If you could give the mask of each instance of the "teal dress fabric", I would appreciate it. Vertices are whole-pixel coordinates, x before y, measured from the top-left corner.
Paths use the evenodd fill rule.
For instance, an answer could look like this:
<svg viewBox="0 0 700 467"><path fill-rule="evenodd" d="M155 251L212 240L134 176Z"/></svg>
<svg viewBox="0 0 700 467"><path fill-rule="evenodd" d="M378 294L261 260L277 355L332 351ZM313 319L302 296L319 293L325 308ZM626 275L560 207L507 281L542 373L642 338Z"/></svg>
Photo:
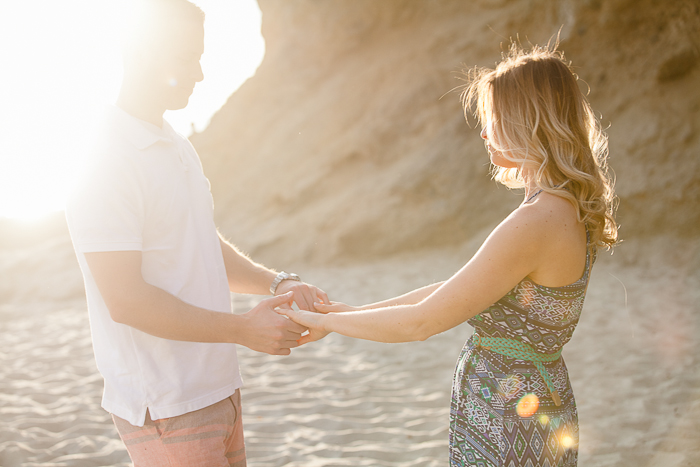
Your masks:
<svg viewBox="0 0 700 467"><path fill-rule="evenodd" d="M466 343L459 357L453 381L450 421L450 467L475 466L483 467L556 466L570 467L577 465L578 449L578 419L576 405L563 358L544 364L561 399L560 407L555 404L544 380L532 362L509 357L493 352L478 345L473 335ZM590 267L595 260L595 250L589 243L584 274L577 282L563 287L548 287L537 284L527 277L502 298L468 322L481 337L494 337L514 339L526 343L539 353L554 354L569 341L580 318L590 272Z"/></svg>

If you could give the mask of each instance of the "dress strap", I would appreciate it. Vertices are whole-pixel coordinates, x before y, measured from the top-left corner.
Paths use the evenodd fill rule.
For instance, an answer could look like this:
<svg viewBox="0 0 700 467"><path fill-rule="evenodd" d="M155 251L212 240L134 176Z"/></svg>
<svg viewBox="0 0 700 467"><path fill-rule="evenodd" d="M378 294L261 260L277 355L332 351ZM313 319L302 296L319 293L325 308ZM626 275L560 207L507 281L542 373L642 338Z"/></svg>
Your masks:
<svg viewBox="0 0 700 467"><path fill-rule="evenodd" d="M585 288L584 295L587 291L590 281L590 276L593 264L596 260L597 256L596 246L591 243L590 236L590 232L587 224L585 224L586 234L587 239L586 248L586 259L585 284Z"/></svg>

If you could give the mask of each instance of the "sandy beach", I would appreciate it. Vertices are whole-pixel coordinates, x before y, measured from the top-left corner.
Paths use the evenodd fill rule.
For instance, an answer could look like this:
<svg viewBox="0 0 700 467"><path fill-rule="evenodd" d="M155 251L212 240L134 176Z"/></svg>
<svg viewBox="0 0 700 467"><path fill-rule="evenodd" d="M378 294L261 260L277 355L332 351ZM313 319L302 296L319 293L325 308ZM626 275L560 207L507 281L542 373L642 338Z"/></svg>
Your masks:
<svg viewBox="0 0 700 467"><path fill-rule="evenodd" d="M250 467L295 466L443 466L447 461L447 432L451 378L457 355L472 331L466 324L422 342L393 345L355 340L336 335L295 350L290 357L273 357L241 348L245 432ZM594 272L581 323L564 351L580 413L580 466L688 467L700 465L700 329L697 268L687 270L677 264L698 264L667 256L667 265L654 256L628 264L634 255L602 254ZM103 382L94 365L84 300L79 297L48 302L3 304L0 313L0 466L128 466L130 461L107 415L99 406ZM334 299L355 303L379 299L448 277L468 258L478 243L472 242L458 249L426 252L366 264L298 270L308 280L323 286ZM259 297L238 295L233 297L235 313L246 312ZM80 280L75 269L65 269L63 281Z"/></svg>
<svg viewBox="0 0 700 467"><path fill-rule="evenodd" d="M616 0L552 2L541 0L336 0L259 1L266 56L258 70L213 117L207 129L190 137L199 154L216 203L215 220L222 233L259 263L293 272L325 290L332 299L357 305L386 298L447 278L465 264L492 228L519 202L518 196L490 181L487 155L477 127L467 128L455 88L455 71L476 65L492 66L511 37L541 44L556 36L590 93L590 100L610 138L610 163L616 174L622 244L612 256L602 251L594 269L580 324L563 353L577 401L580 425L579 467L700 467L700 136L700 7L697 0L645 1ZM387 345L332 335L279 358L240 348L246 444L250 467L446 466L451 377L460 349L473 331L465 324L423 342ZM100 408L103 381L95 366L82 281L61 212L50 226L39 222L20 228L0 221L0 467L127 467L130 460L108 414ZM235 313L247 312L260 297L232 296Z"/></svg>

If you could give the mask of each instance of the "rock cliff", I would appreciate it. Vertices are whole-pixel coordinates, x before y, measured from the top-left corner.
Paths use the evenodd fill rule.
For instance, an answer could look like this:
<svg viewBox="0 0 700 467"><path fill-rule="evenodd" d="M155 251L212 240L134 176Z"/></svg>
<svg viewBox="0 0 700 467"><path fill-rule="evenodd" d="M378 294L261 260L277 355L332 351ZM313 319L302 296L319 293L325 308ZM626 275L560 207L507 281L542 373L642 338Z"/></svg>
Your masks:
<svg viewBox="0 0 700 467"><path fill-rule="evenodd" d="M234 93L203 133L192 136L212 184L219 226L242 248L262 260L323 262L395 254L415 249L456 245L494 224L520 200L490 180L488 160L477 130L466 125L458 100L459 70L476 65L493 66L511 38L542 45L560 31L561 48L576 67L594 107L609 130L611 167L616 171L622 237L664 233L696 237L700 229L700 5L694 0L653 1L601 0L550 2L546 0L293 0L260 0L267 53L255 76Z"/></svg>

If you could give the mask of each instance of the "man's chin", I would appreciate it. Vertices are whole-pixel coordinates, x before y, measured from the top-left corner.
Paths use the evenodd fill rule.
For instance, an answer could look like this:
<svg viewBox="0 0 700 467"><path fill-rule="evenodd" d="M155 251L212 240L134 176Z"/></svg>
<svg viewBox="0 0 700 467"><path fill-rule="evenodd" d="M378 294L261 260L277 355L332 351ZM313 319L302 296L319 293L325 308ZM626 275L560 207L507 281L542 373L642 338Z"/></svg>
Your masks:
<svg viewBox="0 0 700 467"><path fill-rule="evenodd" d="M187 102L180 104L173 104L168 106L167 109L169 111L175 111L184 109L187 105Z"/></svg>
<svg viewBox="0 0 700 467"><path fill-rule="evenodd" d="M179 110L183 109L188 105L191 94L185 97L173 98L170 104L167 109L172 111Z"/></svg>

